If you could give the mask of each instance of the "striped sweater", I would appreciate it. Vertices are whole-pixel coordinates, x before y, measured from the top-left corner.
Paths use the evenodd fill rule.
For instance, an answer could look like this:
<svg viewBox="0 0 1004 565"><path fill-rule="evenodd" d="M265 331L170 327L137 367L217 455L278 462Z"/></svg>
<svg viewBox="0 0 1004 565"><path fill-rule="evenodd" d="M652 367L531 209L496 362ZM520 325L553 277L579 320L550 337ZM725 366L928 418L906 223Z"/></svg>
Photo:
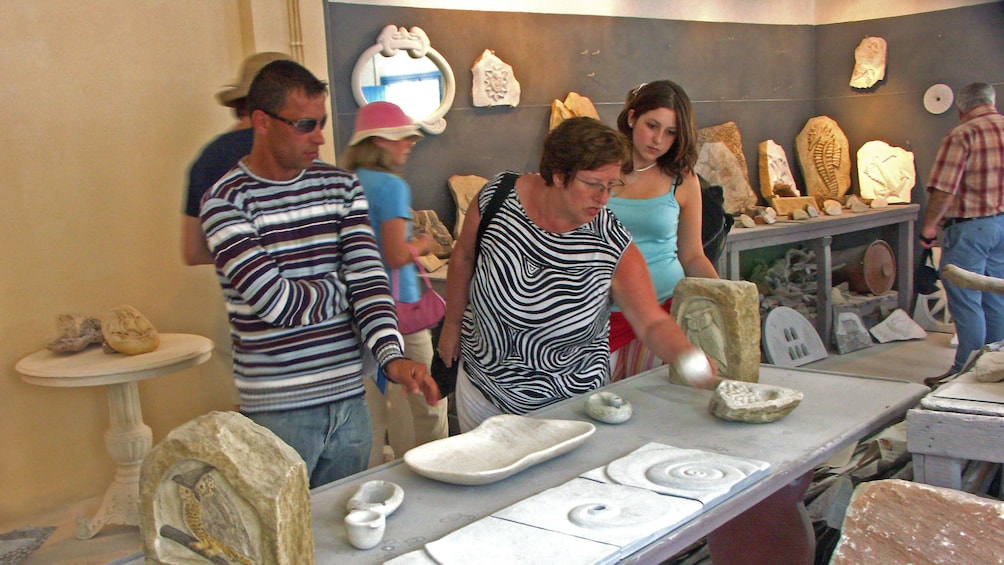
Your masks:
<svg viewBox="0 0 1004 565"><path fill-rule="evenodd" d="M234 374L243 412L262 412L307 407L363 394L360 336L381 365L402 356L402 339L397 329L395 305L389 293L388 282L368 218L367 203L355 174L318 161L291 181L277 182L257 177L241 162L210 189L203 199L200 217L215 263L230 320L234 354Z"/></svg>

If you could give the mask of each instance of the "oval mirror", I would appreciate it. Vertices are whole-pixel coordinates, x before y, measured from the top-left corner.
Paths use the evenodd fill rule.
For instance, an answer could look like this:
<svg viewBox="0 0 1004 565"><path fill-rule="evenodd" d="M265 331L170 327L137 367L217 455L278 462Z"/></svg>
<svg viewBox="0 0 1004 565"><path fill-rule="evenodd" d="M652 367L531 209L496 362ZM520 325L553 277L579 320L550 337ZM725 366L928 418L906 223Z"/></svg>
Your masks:
<svg viewBox="0 0 1004 565"><path fill-rule="evenodd" d="M428 37L421 28L413 27L409 30L388 24L380 33L375 44L367 49L359 58L352 72L352 89L356 102L361 106L371 102L383 100L396 104L427 133L438 134L445 130L446 124L444 116L451 107L455 94L455 79L451 68L441 54L431 47Z"/></svg>

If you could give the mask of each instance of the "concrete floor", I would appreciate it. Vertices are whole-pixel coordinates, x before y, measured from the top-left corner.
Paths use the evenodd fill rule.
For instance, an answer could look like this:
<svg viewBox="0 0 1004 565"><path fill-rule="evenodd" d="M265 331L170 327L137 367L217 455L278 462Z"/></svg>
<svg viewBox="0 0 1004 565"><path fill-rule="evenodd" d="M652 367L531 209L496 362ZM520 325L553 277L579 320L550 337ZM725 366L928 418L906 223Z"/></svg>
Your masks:
<svg viewBox="0 0 1004 565"><path fill-rule="evenodd" d="M82 501L60 512L35 517L18 524L4 524L0 532L27 526L58 526L56 530L43 546L21 563L28 565L72 564L77 565L138 565L142 563L140 537L137 527L111 526L105 528L95 537L89 540L78 540L73 536L76 516L91 516L101 503L99 497ZM951 364L955 351L950 345L951 334L929 333L927 339L877 344L865 349L843 355L833 353L827 358L805 366L810 369L898 379L922 383L925 378L944 374Z"/></svg>

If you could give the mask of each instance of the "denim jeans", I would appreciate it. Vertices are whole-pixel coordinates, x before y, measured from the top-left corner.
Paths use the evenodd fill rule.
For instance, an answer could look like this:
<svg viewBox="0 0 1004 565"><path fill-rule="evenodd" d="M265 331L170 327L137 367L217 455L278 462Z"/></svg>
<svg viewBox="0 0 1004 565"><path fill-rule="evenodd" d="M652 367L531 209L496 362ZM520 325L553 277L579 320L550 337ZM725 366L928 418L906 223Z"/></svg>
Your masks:
<svg viewBox="0 0 1004 565"><path fill-rule="evenodd" d="M961 288L944 282L950 314L955 324L959 342L954 362L950 371L954 373L960 371L972 351L980 349L983 345L1004 339L1004 295ZM951 264L978 274L1004 279L1004 214L955 224L945 229L944 246L940 262L942 267Z"/></svg>
<svg viewBox="0 0 1004 565"><path fill-rule="evenodd" d="M360 395L340 401L299 409L245 414L248 418L270 430L296 450L306 463L310 489L362 471L367 468L372 440L370 418L364 396Z"/></svg>

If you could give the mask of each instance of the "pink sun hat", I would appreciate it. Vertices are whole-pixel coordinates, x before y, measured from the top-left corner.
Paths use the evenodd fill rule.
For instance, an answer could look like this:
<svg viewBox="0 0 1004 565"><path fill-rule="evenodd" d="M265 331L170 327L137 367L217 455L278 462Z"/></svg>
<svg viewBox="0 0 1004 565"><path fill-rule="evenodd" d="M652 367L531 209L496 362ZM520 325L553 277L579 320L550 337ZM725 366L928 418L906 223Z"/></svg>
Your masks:
<svg viewBox="0 0 1004 565"><path fill-rule="evenodd" d="M355 121L354 132L348 144L353 146L370 137L379 137L394 141L411 137L424 137L415 123L395 104L384 101L377 101L365 105L361 107Z"/></svg>

